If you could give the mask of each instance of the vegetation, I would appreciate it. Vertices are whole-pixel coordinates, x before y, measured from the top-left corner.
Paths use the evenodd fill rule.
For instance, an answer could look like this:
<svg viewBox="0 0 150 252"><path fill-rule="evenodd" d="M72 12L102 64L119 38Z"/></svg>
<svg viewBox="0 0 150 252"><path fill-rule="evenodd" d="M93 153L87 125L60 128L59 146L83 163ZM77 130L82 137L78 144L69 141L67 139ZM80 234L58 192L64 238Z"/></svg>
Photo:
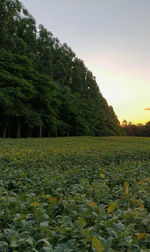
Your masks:
<svg viewBox="0 0 150 252"><path fill-rule="evenodd" d="M21 137L64 136L69 135L73 136L78 135L94 135L98 136L113 135L122 135L124 131L119 125L119 122L111 106L108 106L107 102L100 92L94 76L86 67L83 61L77 58L71 48L65 43L63 44L41 25L37 28L35 20L18 0L2 0L0 3L0 99L0 136L7 137Z"/></svg>
<svg viewBox="0 0 150 252"><path fill-rule="evenodd" d="M16 252L28 251L72 252L78 251L113 252L145 252L150 250L150 194L149 190L150 184L150 147L148 138L122 137L104 137L100 138L96 137L69 137L65 138L20 139L3 139L0 142L0 250Z"/></svg>
<svg viewBox="0 0 150 252"><path fill-rule="evenodd" d="M136 124L132 124L132 122L127 123L127 122L128 121L124 120L121 126L122 126L128 136L139 136L150 137L150 121L146 123L144 124L146 125L140 124L142 123L135 125Z"/></svg>

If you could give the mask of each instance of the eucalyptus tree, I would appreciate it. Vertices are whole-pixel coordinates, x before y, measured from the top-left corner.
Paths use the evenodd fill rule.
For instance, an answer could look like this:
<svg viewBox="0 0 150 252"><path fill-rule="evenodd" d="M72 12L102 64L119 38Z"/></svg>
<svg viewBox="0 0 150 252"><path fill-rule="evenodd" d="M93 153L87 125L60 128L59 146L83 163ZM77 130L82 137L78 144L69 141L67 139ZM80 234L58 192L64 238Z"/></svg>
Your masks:
<svg viewBox="0 0 150 252"><path fill-rule="evenodd" d="M75 54L69 46L65 43L62 45L60 44L58 39L54 39L54 48L53 67L53 74L54 80L58 82L63 86L71 86L72 78L72 73L73 63L75 56Z"/></svg>
<svg viewBox="0 0 150 252"><path fill-rule="evenodd" d="M32 78L34 77L34 70L31 63L29 59L24 56L22 56L10 53L5 50L1 50L0 53L0 94L1 98L0 100L1 110L4 118L5 117L12 117L15 119L17 130L16 136L20 138L21 126L21 121L23 121L26 115L27 111L29 111L30 107L30 103L35 95L37 94L36 90L32 82Z"/></svg>
<svg viewBox="0 0 150 252"><path fill-rule="evenodd" d="M47 30L43 25L39 25L39 27L36 42L36 52L35 67L37 71L48 76L53 76L53 59L54 55L53 44L53 36L51 32L47 31Z"/></svg>
<svg viewBox="0 0 150 252"><path fill-rule="evenodd" d="M119 122L112 108L107 103L100 91L95 78L90 70L89 71L82 60L76 57L74 52L66 43L61 44L58 38L53 37L53 34L46 29L43 25L36 26L36 22L32 16L18 0L1 0L0 3L0 98L0 110L1 114L0 121L3 137L7 134L6 128L17 128L17 137L21 136L22 127L26 132L24 135L32 136L32 132L37 131L40 137L44 135L50 136L50 134L54 135L99 135L120 134L120 129Z"/></svg>
<svg viewBox="0 0 150 252"><path fill-rule="evenodd" d="M1 0L0 3L0 38L1 36L0 43L0 48L4 48L10 51L13 51L15 48L16 47L15 40L17 32L17 23L20 18L21 7L22 7L21 3L17 0Z"/></svg>
<svg viewBox="0 0 150 252"><path fill-rule="evenodd" d="M37 73L35 79L34 83L37 93L36 97L34 97L32 104L33 107L35 112L39 114L40 118L39 133L39 137L42 137L42 132L44 126L45 129L45 126L50 133L50 129L55 127L57 123L57 115L59 107L60 102L59 93L59 88L58 84L48 77L44 75ZM52 119L53 117L53 121Z"/></svg>

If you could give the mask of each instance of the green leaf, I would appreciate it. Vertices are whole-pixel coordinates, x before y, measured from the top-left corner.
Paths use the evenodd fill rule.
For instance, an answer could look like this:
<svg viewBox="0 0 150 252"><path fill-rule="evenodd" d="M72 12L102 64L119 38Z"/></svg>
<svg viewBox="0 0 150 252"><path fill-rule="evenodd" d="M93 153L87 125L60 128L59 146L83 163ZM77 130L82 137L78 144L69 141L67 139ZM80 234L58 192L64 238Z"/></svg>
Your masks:
<svg viewBox="0 0 150 252"><path fill-rule="evenodd" d="M26 238L26 241L28 244L32 246L34 242L33 238L30 236L30 238L29 236L27 240Z"/></svg>
<svg viewBox="0 0 150 252"><path fill-rule="evenodd" d="M45 239L41 239L37 241L36 244L38 244L42 242L48 246L50 247L51 246L49 242Z"/></svg>
<svg viewBox="0 0 150 252"><path fill-rule="evenodd" d="M81 218L79 218L79 222L82 228L84 228L86 226L86 222L85 219Z"/></svg>
<svg viewBox="0 0 150 252"><path fill-rule="evenodd" d="M52 252L51 247L43 247L42 250L44 252L51 252L51 250Z"/></svg>
<svg viewBox="0 0 150 252"><path fill-rule="evenodd" d="M108 213L112 213L117 207L117 203L113 201L111 202L110 203L110 204L107 210Z"/></svg>
<svg viewBox="0 0 150 252"><path fill-rule="evenodd" d="M0 249L4 249L8 247L8 243L4 241L0 241Z"/></svg>
<svg viewBox="0 0 150 252"><path fill-rule="evenodd" d="M45 228L49 226L49 222L47 221L42 222L40 223L40 227Z"/></svg>
<svg viewBox="0 0 150 252"><path fill-rule="evenodd" d="M103 244L106 251L107 251L111 248L112 244L113 237L109 237L108 239L104 241L104 244Z"/></svg>

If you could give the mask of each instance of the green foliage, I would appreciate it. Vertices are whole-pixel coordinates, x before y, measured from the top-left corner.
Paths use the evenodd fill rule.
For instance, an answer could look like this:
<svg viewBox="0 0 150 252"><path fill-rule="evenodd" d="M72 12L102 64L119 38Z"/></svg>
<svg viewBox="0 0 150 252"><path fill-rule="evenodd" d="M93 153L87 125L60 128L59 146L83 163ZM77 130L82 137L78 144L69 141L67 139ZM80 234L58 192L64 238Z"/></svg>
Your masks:
<svg viewBox="0 0 150 252"><path fill-rule="evenodd" d="M150 195L149 191L150 181L150 156L149 158L150 147L148 138L114 137L71 137L70 138L30 139L15 140L11 139L1 140L0 145L0 242L0 248L18 252L27 251L83 251L122 252L133 251L138 252L150 250L150 218L149 214L150 208Z"/></svg>
<svg viewBox="0 0 150 252"><path fill-rule="evenodd" d="M112 108L108 106L99 89L94 76L86 67L83 61L77 58L72 50L66 43L61 44L59 40L52 35L43 25L39 25L38 29L36 29L36 23L34 19L30 14L18 0L4 0L0 2L0 50L0 82L0 111L2 115L0 119L0 136L7 137L15 137L15 130L17 127L17 137L40 136L91 135L103 136L106 135L123 135L123 130L119 127L119 122Z"/></svg>

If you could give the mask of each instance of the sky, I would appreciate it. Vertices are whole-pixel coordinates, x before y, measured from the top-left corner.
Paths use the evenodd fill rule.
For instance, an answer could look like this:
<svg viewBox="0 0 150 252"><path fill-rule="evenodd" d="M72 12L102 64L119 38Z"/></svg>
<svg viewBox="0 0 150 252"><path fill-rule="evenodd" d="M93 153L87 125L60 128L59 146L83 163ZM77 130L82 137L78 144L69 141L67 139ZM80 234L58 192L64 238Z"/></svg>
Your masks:
<svg viewBox="0 0 150 252"><path fill-rule="evenodd" d="M77 57L82 59L88 69L92 71L95 76L101 92L106 99L109 105L112 105L121 123L125 118L128 122L137 123L144 123L150 120L150 13L150 0L20 0L33 16L38 24L43 24L47 29L53 33L54 37L58 37L61 43L66 42L76 54Z"/></svg>

